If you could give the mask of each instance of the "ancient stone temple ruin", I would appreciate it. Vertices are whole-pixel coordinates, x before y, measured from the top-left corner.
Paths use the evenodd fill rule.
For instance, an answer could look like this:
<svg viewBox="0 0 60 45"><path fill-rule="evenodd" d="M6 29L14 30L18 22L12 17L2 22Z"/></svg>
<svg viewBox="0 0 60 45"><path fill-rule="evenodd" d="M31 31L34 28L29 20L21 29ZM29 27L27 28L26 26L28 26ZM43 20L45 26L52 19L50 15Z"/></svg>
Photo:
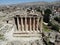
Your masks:
<svg viewBox="0 0 60 45"><path fill-rule="evenodd" d="M39 38L40 35L38 34L42 33L42 20L43 18L41 16L37 15L30 15L32 14L26 16L22 15L17 15L14 17L15 23L17 29L15 33L14 31L14 36L17 36L15 37L19 36L24 36L26 37L35 36L33 37L38 36ZM23 34L24 35L22 35L22 34Z"/></svg>
<svg viewBox="0 0 60 45"><path fill-rule="evenodd" d="M13 18L13 23L15 27L16 30L14 31L13 36L16 40L14 40L10 43L8 43L8 45L12 45L13 42L13 45L43 45L42 36L42 31L43 27L42 29L43 24L42 26L43 20L43 19L42 15L34 14L28 14L26 15L14 15Z"/></svg>

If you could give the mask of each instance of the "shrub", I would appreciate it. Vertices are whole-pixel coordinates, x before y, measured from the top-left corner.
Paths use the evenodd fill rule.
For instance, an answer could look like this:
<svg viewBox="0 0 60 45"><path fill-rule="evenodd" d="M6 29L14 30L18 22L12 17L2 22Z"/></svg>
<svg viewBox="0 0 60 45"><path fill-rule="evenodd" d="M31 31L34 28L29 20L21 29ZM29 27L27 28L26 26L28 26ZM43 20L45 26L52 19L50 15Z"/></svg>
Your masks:
<svg viewBox="0 0 60 45"><path fill-rule="evenodd" d="M60 17L55 17L54 20L58 21L59 24L60 22Z"/></svg>
<svg viewBox="0 0 60 45"><path fill-rule="evenodd" d="M59 26L57 25L52 25L52 29L56 31L59 31Z"/></svg>
<svg viewBox="0 0 60 45"><path fill-rule="evenodd" d="M52 23L50 22L48 22L48 26L52 26Z"/></svg>
<svg viewBox="0 0 60 45"><path fill-rule="evenodd" d="M58 21L58 17L55 17L54 20Z"/></svg>
<svg viewBox="0 0 60 45"><path fill-rule="evenodd" d="M60 18L59 16L58 22L60 23Z"/></svg>

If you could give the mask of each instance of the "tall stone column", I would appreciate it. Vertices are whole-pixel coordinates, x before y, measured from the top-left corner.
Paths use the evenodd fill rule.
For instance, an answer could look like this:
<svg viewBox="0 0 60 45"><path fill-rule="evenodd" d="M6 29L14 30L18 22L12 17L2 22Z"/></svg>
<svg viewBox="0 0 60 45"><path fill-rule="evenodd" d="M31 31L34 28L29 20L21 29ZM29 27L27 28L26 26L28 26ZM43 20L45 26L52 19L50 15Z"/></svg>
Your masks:
<svg viewBox="0 0 60 45"><path fill-rule="evenodd" d="M26 31L29 32L28 27L28 22L26 24ZM26 21L28 21L27 19L29 18L26 18Z"/></svg>
<svg viewBox="0 0 60 45"><path fill-rule="evenodd" d="M39 26L39 18L37 18L37 25L36 30L39 31L39 28L38 30Z"/></svg>
<svg viewBox="0 0 60 45"><path fill-rule="evenodd" d="M40 30L42 34L43 26L43 17L41 17L40 26Z"/></svg>
<svg viewBox="0 0 60 45"><path fill-rule="evenodd" d="M27 27L27 17L25 17L25 30L27 31L28 30Z"/></svg>
<svg viewBox="0 0 60 45"><path fill-rule="evenodd" d="M13 24L15 29L17 30L17 27L15 21L15 16L13 19Z"/></svg>
<svg viewBox="0 0 60 45"><path fill-rule="evenodd" d="M18 16L17 19L18 30L20 30L19 18Z"/></svg>
<svg viewBox="0 0 60 45"><path fill-rule="evenodd" d="M23 20L22 16L21 18L21 23L22 31L24 31Z"/></svg>
<svg viewBox="0 0 60 45"><path fill-rule="evenodd" d="M35 16L33 19L33 31L35 31Z"/></svg>
<svg viewBox="0 0 60 45"><path fill-rule="evenodd" d="M32 31L31 24L31 16L30 19L30 31Z"/></svg>

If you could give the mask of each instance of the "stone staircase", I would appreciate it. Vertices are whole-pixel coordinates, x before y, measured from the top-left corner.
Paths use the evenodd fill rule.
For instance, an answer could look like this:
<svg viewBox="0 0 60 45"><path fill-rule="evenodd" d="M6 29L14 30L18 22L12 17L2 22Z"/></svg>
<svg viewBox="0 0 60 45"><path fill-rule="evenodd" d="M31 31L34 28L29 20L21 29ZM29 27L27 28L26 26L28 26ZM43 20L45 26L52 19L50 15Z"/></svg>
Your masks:
<svg viewBox="0 0 60 45"><path fill-rule="evenodd" d="M21 31L17 31L13 33L13 36L16 37L41 37L41 36L40 32L36 32L38 31L34 32L26 31L25 32Z"/></svg>

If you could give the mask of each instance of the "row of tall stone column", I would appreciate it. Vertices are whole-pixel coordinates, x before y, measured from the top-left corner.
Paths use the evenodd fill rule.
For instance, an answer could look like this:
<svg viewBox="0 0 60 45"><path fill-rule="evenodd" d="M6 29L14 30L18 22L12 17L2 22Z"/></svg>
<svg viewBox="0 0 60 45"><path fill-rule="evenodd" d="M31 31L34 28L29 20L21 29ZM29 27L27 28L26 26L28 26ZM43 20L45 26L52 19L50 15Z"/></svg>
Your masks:
<svg viewBox="0 0 60 45"><path fill-rule="evenodd" d="M24 25L23 22L23 17L17 17L17 22L18 30L22 31L41 31L42 33L42 18L37 17L33 17L33 25L32 22L32 17L29 17L29 20L29 24L28 23L27 25L28 21L27 23L27 17L24 17L25 21L24 23L25 23ZM30 26L28 28L28 25ZM20 23L21 21L21 25ZM37 21L37 25L36 23ZM29 30L27 29L29 28ZM19 20L19 18L20 18L20 19Z"/></svg>

